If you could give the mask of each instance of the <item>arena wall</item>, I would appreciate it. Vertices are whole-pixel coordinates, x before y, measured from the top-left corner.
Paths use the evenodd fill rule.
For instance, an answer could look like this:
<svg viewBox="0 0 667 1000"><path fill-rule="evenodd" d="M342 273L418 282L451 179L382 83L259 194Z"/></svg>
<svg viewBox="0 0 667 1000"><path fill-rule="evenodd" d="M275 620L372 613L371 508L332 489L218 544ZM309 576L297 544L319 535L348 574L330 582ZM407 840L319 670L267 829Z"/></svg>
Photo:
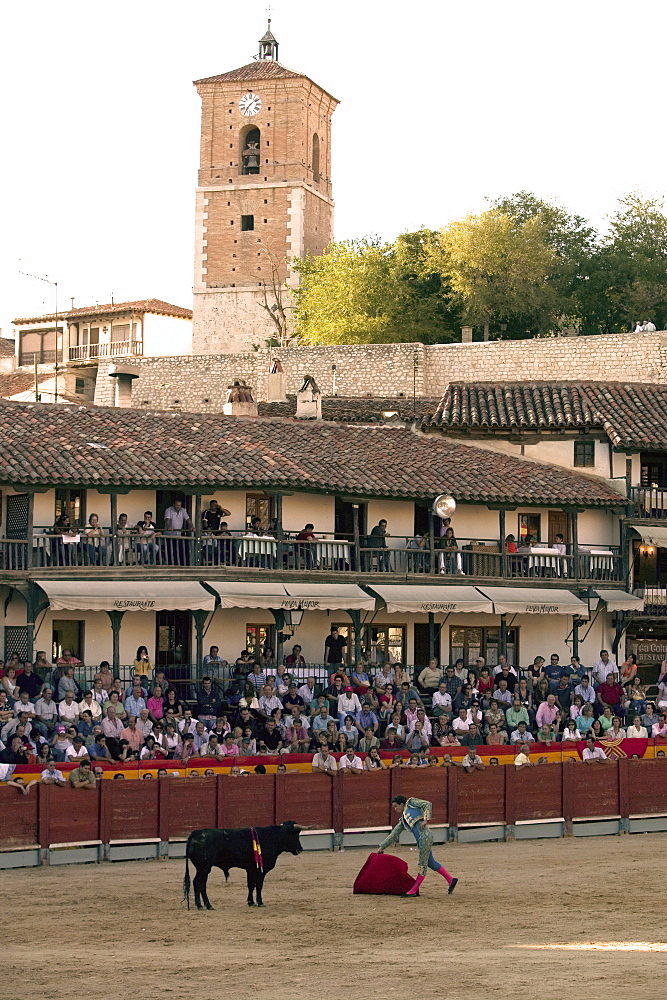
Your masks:
<svg viewBox="0 0 667 1000"><path fill-rule="evenodd" d="M667 332L571 337L481 343L462 343L425 346L417 343L364 345L308 346L233 354L132 358L141 377L133 383L133 407L189 409L204 412L219 412L230 381L241 377L252 387L259 402L267 399L267 377L272 360L279 359L285 371L286 392L293 394L300 388L304 375L313 375L325 395L352 396L413 396L439 397L450 380L529 380L580 379L667 382ZM95 396L96 405L113 405L113 386L106 365L100 363Z"/></svg>

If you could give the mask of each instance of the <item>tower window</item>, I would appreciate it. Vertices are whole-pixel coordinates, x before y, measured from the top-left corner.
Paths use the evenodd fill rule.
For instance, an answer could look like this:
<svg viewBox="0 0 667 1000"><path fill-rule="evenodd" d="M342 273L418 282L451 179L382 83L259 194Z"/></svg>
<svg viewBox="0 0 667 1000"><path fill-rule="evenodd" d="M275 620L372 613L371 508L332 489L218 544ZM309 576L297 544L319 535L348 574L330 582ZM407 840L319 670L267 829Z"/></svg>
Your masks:
<svg viewBox="0 0 667 1000"><path fill-rule="evenodd" d="M318 183L320 179L320 143L319 136L315 132L312 139L312 164L313 180Z"/></svg>
<svg viewBox="0 0 667 1000"><path fill-rule="evenodd" d="M240 152L241 174L246 175L259 173L259 150L261 138L260 130L253 126L249 126L240 134Z"/></svg>
<svg viewBox="0 0 667 1000"><path fill-rule="evenodd" d="M254 215L241 215L241 231L250 231L254 230Z"/></svg>

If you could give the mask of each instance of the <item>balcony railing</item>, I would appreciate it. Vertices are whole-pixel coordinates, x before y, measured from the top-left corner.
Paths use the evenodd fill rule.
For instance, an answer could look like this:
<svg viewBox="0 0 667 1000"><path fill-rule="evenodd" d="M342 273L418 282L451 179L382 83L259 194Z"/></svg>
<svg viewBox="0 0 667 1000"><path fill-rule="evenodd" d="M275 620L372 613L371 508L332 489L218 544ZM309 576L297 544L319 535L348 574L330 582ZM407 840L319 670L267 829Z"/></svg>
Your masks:
<svg viewBox="0 0 667 1000"><path fill-rule="evenodd" d="M632 617L667 617L667 588L656 585L656 586L635 587L633 591L634 595L644 600L644 608L642 612L632 611Z"/></svg>
<svg viewBox="0 0 667 1000"><path fill-rule="evenodd" d="M663 489L651 487L631 487L631 499L634 506L634 516L643 519L667 520L667 489Z"/></svg>
<svg viewBox="0 0 667 1000"><path fill-rule="evenodd" d="M68 535L56 534L47 529L34 531L32 545L20 540L0 539L0 570L113 568L120 569L175 567L201 567L234 571L255 570L376 575L380 576L537 579L557 581L582 580L602 581L622 579L622 559L617 546L579 546L577 553L562 555L553 550L534 546L514 553L501 553L498 542L459 539L457 548L441 548L441 539L435 539L433 552L428 544L417 544L414 538L391 536L386 547L378 545L376 536L347 537L328 535L307 542L290 537L252 536L238 532L227 535L202 535L194 533L173 536L164 534L140 535L132 531L107 532L101 537L82 533Z"/></svg>
<svg viewBox="0 0 667 1000"><path fill-rule="evenodd" d="M93 360L104 358L142 355L143 351L143 341L118 341L118 342L81 345L69 348L69 361L84 360Z"/></svg>

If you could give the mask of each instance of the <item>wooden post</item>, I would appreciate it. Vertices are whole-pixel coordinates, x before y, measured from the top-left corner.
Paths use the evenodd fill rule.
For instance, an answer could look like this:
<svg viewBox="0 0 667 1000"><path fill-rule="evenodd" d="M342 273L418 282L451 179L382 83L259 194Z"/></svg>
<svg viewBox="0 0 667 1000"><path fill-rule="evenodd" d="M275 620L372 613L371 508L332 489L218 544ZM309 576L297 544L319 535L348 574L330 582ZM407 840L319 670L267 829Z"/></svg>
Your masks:
<svg viewBox="0 0 667 1000"><path fill-rule="evenodd" d="M428 634L429 656L429 660L435 658L435 618L433 612L428 612Z"/></svg>
<svg viewBox="0 0 667 1000"><path fill-rule="evenodd" d="M500 620L499 655L507 656L507 615L501 613Z"/></svg>
<svg viewBox="0 0 667 1000"><path fill-rule="evenodd" d="M339 770L331 779L333 800L332 807L332 813L334 834L333 838L334 842L334 848L342 848L343 844L344 803L343 802L345 777L344 772Z"/></svg>
<svg viewBox="0 0 667 1000"><path fill-rule="evenodd" d="M573 616L572 637L572 656L579 656L579 619L577 616Z"/></svg>
<svg viewBox="0 0 667 1000"><path fill-rule="evenodd" d="M200 680L199 674L201 670L203 662L203 651L204 627L208 612L202 609L191 609L190 613L195 624L196 638L195 670L196 674L196 681Z"/></svg>
<svg viewBox="0 0 667 1000"><path fill-rule="evenodd" d="M110 618L112 630L112 664L114 676L118 676L120 664L120 651L119 642L121 625L122 619L125 613L124 611L115 610L106 612Z"/></svg>
<svg viewBox="0 0 667 1000"><path fill-rule="evenodd" d="M458 799L459 792L458 773L458 768L454 766L447 767L448 780L447 789L447 813L449 825L449 839L458 841L458 824L459 820Z"/></svg>
<svg viewBox="0 0 667 1000"><path fill-rule="evenodd" d="M102 859L108 861L110 852L111 828L111 824L113 804L112 801L116 783L112 780L106 780L102 779L98 783L99 804L98 823L99 838L102 844Z"/></svg>
<svg viewBox="0 0 667 1000"><path fill-rule="evenodd" d="M347 613L352 620L354 632L354 661L355 665L361 663L361 612L358 610L349 610L348 608Z"/></svg>
<svg viewBox="0 0 667 1000"><path fill-rule="evenodd" d="M571 543L574 560L574 578L578 580L581 576L581 570L578 543L578 511L574 511L570 514L571 520Z"/></svg>
<svg viewBox="0 0 667 1000"><path fill-rule="evenodd" d="M429 505L428 512L429 553L429 572L435 575L438 571L437 561L435 547L435 520L432 508Z"/></svg>
<svg viewBox="0 0 667 1000"><path fill-rule="evenodd" d="M564 820L564 836L569 837L573 836L573 786L578 766L576 762L574 763L563 761L560 765L562 776L562 813Z"/></svg>
<svg viewBox="0 0 667 1000"><path fill-rule="evenodd" d="M618 776L619 812L621 819L621 833L629 833L630 801L630 760L626 758L617 760Z"/></svg>
<svg viewBox="0 0 667 1000"><path fill-rule="evenodd" d="M38 795L38 839L40 846L40 858L43 865L49 865L50 825L50 817L53 809L51 797L53 786L44 783L40 781L34 790Z"/></svg>
<svg viewBox="0 0 667 1000"><path fill-rule="evenodd" d="M283 567L283 498L281 494L276 494L274 498L275 499L276 529L276 568L282 571Z"/></svg>
<svg viewBox="0 0 667 1000"><path fill-rule="evenodd" d="M112 550L111 565L118 565L118 560L117 531L118 516L117 497L117 493L111 491L110 496L110 512L111 526Z"/></svg>
<svg viewBox="0 0 667 1000"><path fill-rule="evenodd" d="M33 545L34 523L34 499L35 495L32 491L27 494L28 498L27 525L26 524L27 547L25 563L26 568L30 569L33 564ZM32 654L29 658L32 659Z"/></svg>
<svg viewBox="0 0 667 1000"><path fill-rule="evenodd" d="M360 541L359 518L359 504L352 504L353 512L353 531L354 535L353 539L354 549L354 562L357 574L362 570L360 555Z"/></svg>
<svg viewBox="0 0 667 1000"><path fill-rule="evenodd" d="M278 825L282 824L285 820L285 785L287 777L285 773L276 773L273 775L274 781L274 823Z"/></svg>
<svg viewBox="0 0 667 1000"><path fill-rule="evenodd" d="M505 509L499 509L499 528L500 542L501 564L501 574L504 578L508 576L508 562L505 551L506 525L506 513Z"/></svg>
<svg viewBox="0 0 667 1000"><path fill-rule="evenodd" d="M202 498L201 493L197 492L194 497L195 502L194 511L194 534L191 542L187 542L194 546L193 560L192 565L201 565L202 560L201 545L202 510L201 505Z"/></svg>
<svg viewBox="0 0 667 1000"><path fill-rule="evenodd" d="M162 857L168 857L169 849L169 828L170 798L171 784L169 779L158 779L158 835L160 839L159 854Z"/></svg>
<svg viewBox="0 0 667 1000"><path fill-rule="evenodd" d="M281 609L271 609L271 613L273 614L276 626L277 637L276 646L276 665L280 665L283 661L283 631L285 623L285 612Z"/></svg>
<svg viewBox="0 0 667 1000"><path fill-rule="evenodd" d="M505 780L504 795L504 805L505 841L511 841L515 839L516 810L516 794L517 768L512 764L507 764L502 769Z"/></svg>

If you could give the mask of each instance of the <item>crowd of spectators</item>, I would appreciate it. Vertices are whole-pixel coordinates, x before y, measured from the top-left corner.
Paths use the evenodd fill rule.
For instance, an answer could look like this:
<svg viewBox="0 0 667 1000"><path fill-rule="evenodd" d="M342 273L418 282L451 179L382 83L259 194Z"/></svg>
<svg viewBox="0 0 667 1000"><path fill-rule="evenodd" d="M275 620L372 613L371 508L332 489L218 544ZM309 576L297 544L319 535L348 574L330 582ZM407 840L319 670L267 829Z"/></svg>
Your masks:
<svg viewBox="0 0 667 1000"><path fill-rule="evenodd" d="M444 753L444 767L460 763L468 772L484 766L477 747L514 745L516 766L530 765L530 745L587 740L584 761L607 760L596 741L667 736L667 661L659 671L656 699L648 700L632 655L619 668L606 649L588 670L574 655L566 665L553 653L548 664L538 655L526 670L516 669L501 656L492 668L480 657L470 669L460 660L444 668L434 659L413 679L398 665L385 664L371 673L366 665L348 667L343 664L345 642L333 626L324 646L329 673L323 686L311 675L298 682L288 670L306 666L299 646L294 646L285 666L276 666L271 652L257 660L245 649L233 665L233 677L222 680L217 646L203 660L209 672L186 701L159 668L154 669L145 646L138 647L131 682L124 685L104 661L88 689L82 690L74 675L79 661L66 649L54 668L41 651L33 664L10 659L0 672L0 780L11 780L15 765L38 762L44 783L62 784L65 780L57 765L68 762L79 765L67 778L73 788L94 788L105 764L147 760L166 764L157 774L166 775L169 760L188 765L189 759L209 760L281 755L284 767L287 754L312 755L312 769L331 774L342 768L353 773L396 767L439 766L432 748L464 747L468 750L461 763ZM232 762L236 775L244 770Z"/></svg>

